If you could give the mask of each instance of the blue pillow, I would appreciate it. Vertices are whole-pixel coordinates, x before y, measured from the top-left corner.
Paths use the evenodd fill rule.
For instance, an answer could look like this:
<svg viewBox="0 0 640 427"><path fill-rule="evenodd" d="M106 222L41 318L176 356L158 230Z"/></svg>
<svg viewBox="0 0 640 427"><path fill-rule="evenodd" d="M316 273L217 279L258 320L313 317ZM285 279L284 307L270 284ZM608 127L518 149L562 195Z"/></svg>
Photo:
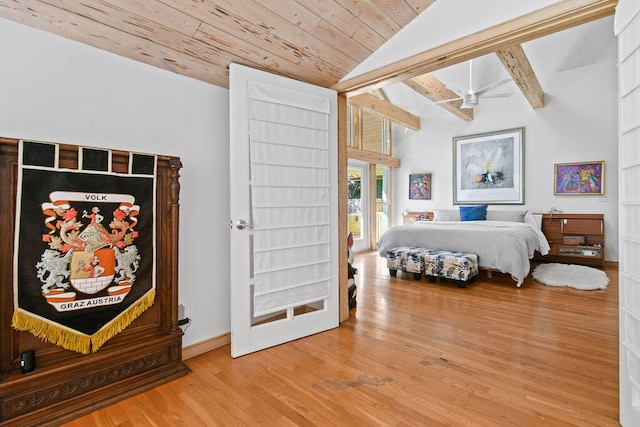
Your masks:
<svg viewBox="0 0 640 427"><path fill-rule="evenodd" d="M471 221L486 220L487 210L488 205L476 205L472 206L460 206L459 208L461 221Z"/></svg>

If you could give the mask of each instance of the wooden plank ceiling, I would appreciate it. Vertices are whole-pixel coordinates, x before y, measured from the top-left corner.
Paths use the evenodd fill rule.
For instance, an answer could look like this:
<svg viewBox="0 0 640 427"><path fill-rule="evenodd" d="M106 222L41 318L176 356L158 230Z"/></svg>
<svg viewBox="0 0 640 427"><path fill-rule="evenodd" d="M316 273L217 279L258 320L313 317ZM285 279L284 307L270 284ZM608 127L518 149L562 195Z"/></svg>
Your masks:
<svg viewBox="0 0 640 427"><path fill-rule="evenodd" d="M420 128L419 118L370 95L360 96L368 75L345 82L340 80L435 1L428 0L130 0L0 0L0 17L53 33L126 57L221 87L228 88L228 64L235 62L324 87L332 87L342 92L345 85L353 85L351 103L377 111L395 122L413 129ZM514 37L506 45L501 40L510 36L489 36L488 40L500 40L495 43L478 41L482 32L468 37L456 55L431 54L431 60L420 55L388 66L392 69L407 62L406 72L396 70L394 75L384 77L387 82L402 81L427 98L464 120L473 120L473 109L460 109L461 101L441 102L458 96L427 72L434 70L432 63L441 67L492 52L496 53L534 109L544 106L544 93L523 50ZM551 33L554 27L546 22L545 14L566 15L576 24L561 24L567 27L585 22L613 11L615 0L565 0L541 13L542 19L520 39L527 40L533 32ZM518 27L507 22L508 27L505 35L509 34ZM487 53L493 43L496 47ZM476 46L469 50L465 45Z"/></svg>
<svg viewBox="0 0 640 427"><path fill-rule="evenodd" d="M228 87L228 64L235 62L325 87L331 87L436 0L271 0L267 1L247 0L24 0L0 0L0 16L136 60L222 87Z"/></svg>

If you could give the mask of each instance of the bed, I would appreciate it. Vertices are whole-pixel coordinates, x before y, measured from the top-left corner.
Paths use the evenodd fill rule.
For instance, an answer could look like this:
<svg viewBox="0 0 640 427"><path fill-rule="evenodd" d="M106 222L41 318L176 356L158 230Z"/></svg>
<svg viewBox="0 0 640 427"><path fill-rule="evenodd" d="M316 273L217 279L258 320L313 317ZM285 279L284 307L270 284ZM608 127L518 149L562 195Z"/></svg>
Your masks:
<svg viewBox="0 0 640 427"><path fill-rule="evenodd" d="M454 217L441 217L439 221L437 211L434 221L418 221L410 225L401 225L392 227L383 234L378 242L378 254L386 258L387 250L401 246L419 247L444 250L455 252L473 253L478 255L480 268L499 271L511 275L519 288L530 271L530 261L536 250L545 256L549 250L549 244L532 215L526 211L521 215L522 221L513 221L514 214L492 214L488 211L486 220L459 221Z"/></svg>

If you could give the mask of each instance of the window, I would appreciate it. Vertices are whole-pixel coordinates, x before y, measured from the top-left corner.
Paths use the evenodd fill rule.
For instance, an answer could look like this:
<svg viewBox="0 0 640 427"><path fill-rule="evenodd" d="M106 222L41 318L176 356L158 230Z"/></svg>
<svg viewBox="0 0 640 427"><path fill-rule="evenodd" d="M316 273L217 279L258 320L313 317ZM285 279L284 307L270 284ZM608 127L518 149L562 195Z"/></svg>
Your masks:
<svg viewBox="0 0 640 427"><path fill-rule="evenodd" d="M347 137L347 145L351 147L357 148L368 151L385 154L390 154L391 150L391 123L380 115L374 112L362 109L349 105L347 116L347 124L348 128Z"/></svg>

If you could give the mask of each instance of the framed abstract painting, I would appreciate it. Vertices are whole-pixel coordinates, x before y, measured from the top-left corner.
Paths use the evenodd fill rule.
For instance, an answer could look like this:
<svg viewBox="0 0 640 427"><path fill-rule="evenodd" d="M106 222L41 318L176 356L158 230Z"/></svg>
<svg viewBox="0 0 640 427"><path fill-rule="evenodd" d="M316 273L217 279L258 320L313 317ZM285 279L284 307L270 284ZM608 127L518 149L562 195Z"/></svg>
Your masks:
<svg viewBox="0 0 640 427"><path fill-rule="evenodd" d="M453 138L453 204L524 204L524 127L518 128Z"/></svg>
<svg viewBox="0 0 640 427"><path fill-rule="evenodd" d="M559 163L554 165L554 195L604 195L604 175L605 161L595 161L593 162Z"/></svg>
<svg viewBox="0 0 640 427"><path fill-rule="evenodd" d="M423 173L425 174L409 174L409 199L414 200L431 200L431 174Z"/></svg>

